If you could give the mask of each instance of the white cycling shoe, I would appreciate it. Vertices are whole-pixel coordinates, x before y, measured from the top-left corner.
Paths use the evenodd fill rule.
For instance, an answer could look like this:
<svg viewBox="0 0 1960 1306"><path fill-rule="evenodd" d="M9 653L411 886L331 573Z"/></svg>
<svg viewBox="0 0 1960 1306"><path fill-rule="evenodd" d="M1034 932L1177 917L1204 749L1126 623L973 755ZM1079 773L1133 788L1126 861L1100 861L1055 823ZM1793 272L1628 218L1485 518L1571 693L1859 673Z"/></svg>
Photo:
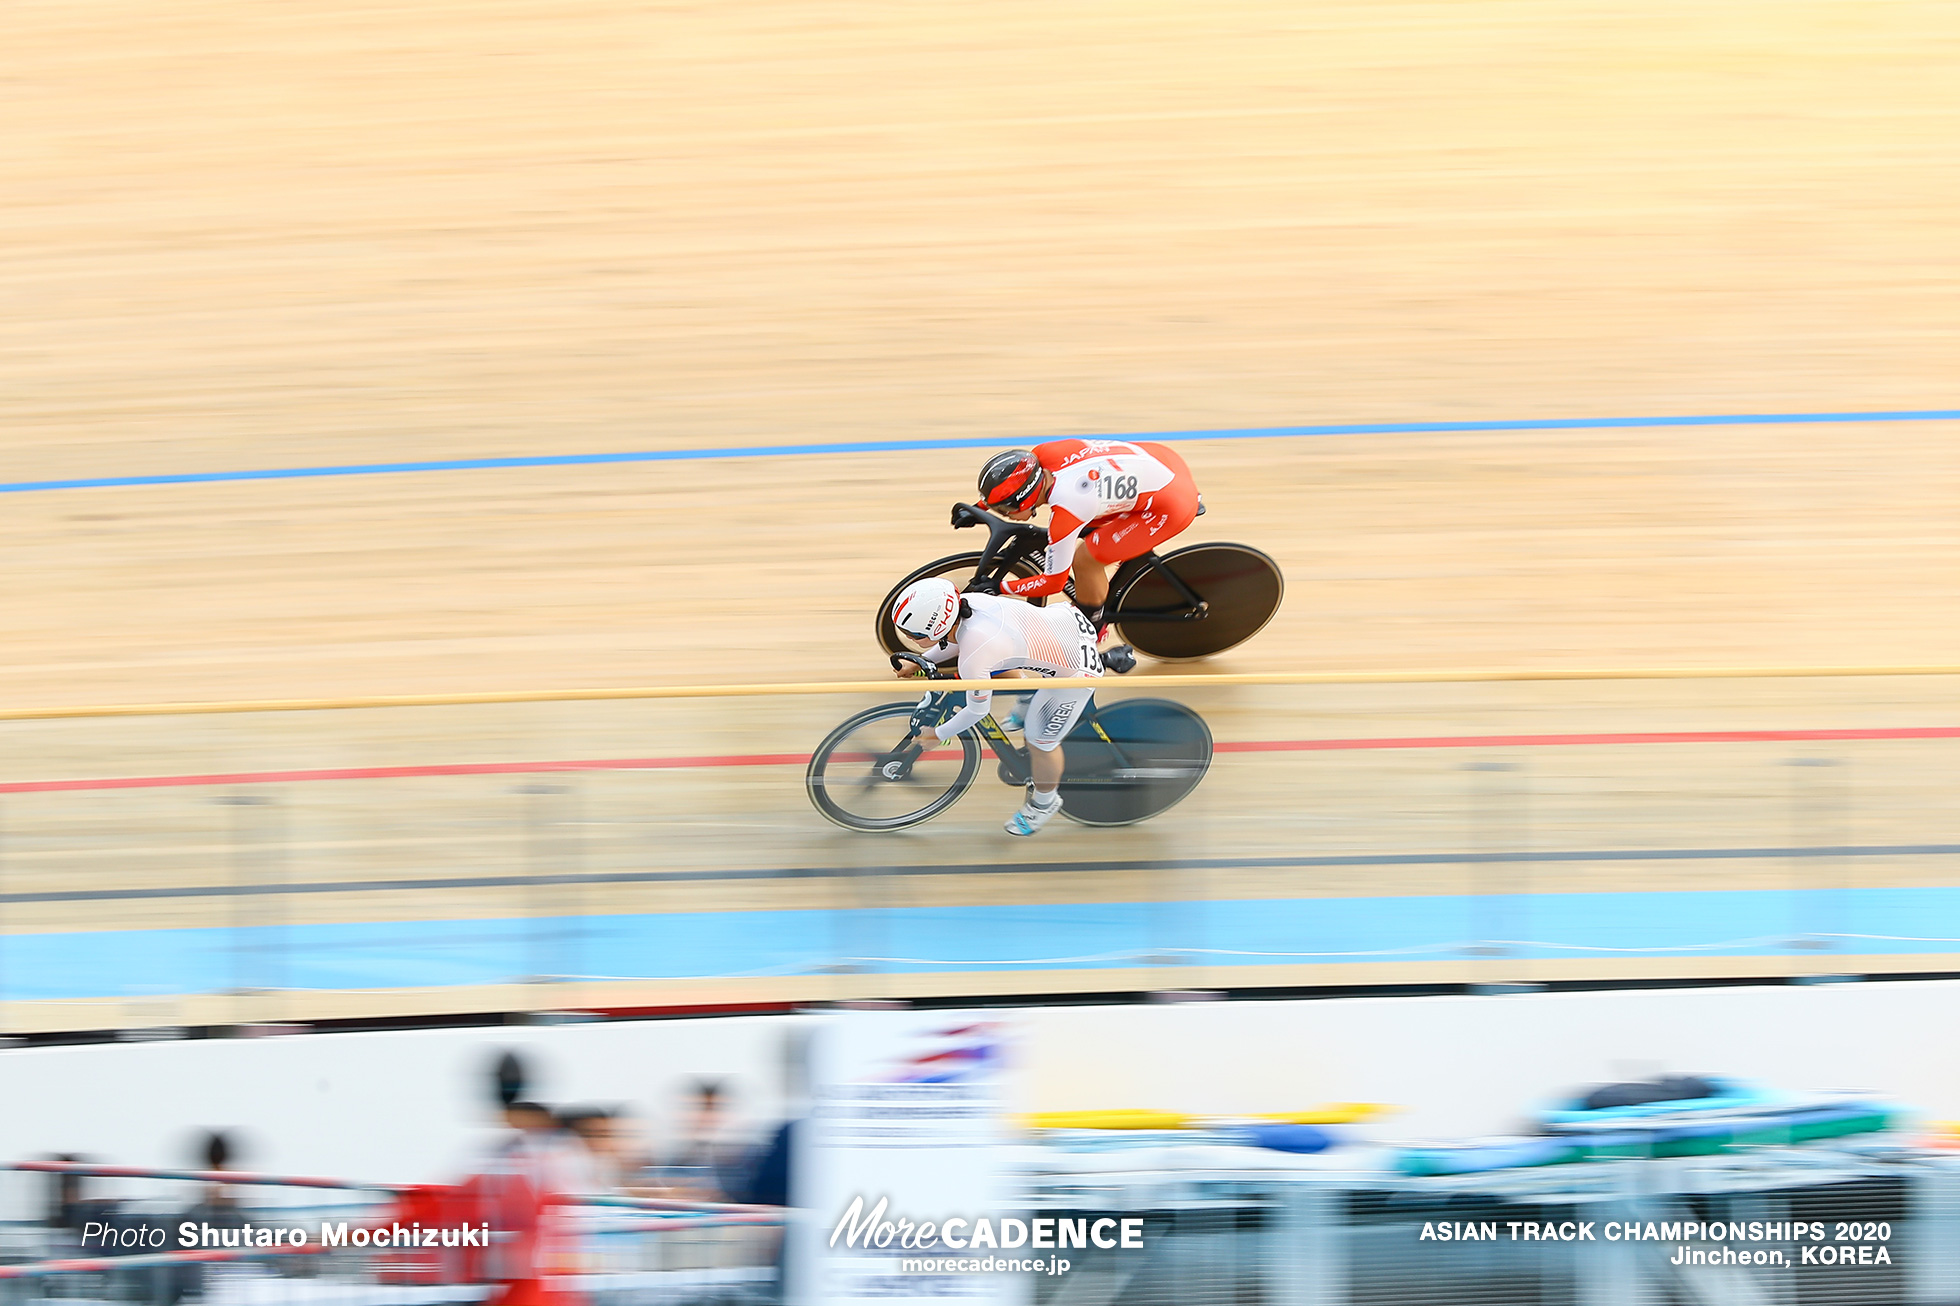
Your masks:
<svg viewBox="0 0 1960 1306"><path fill-rule="evenodd" d="M1018 836L1031 836L1060 813L1063 804L1058 790L1051 805L1045 806L1036 806L1031 788L1028 797L1021 808L1008 819L1004 827L1007 833Z"/></svg>

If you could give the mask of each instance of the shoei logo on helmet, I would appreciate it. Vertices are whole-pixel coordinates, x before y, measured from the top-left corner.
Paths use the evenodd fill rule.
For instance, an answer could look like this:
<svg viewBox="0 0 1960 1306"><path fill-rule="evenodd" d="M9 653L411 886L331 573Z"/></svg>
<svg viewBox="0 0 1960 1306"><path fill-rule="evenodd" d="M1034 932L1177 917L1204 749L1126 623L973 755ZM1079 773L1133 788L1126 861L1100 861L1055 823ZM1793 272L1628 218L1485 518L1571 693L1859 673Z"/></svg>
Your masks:
<svg viewBox="0 0 1960 1306"><path fill-rule="evenodd" d="M929 579L917 583L902 594L893 611L893 624L900 634L911 640L926 643L941 641L949 634L956 620L960 601L958 593L950 583L940 579Z"/></svg>

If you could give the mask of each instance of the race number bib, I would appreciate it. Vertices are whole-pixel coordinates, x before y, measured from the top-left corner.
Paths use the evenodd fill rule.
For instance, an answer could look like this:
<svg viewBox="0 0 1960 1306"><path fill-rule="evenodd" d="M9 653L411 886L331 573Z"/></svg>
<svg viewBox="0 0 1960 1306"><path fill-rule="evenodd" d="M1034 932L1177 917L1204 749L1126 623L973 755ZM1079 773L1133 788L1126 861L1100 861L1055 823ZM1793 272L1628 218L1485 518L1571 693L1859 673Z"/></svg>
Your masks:
<svg viewBox="0 0 1960 1306"><path fill-rule="evenodd" d="M1095 500L1098 516L1133 508L1141 492L1139 476L1108 464L1089 467L1079 483L1079 489Z"/></svg>

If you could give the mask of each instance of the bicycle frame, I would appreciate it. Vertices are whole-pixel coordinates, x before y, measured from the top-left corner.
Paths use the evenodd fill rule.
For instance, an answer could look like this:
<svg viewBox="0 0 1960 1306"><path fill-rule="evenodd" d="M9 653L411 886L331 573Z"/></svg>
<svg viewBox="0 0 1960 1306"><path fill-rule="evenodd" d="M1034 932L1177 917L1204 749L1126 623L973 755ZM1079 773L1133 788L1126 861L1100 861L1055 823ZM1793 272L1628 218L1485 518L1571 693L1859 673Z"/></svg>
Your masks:
<svg viewBox="0 0 1960 1306"><path fill-rule="evenodd" d="M860 711L835 728L810 758L805 787L821 814L838 825L861 830L892 830L918 824L951 806L975 782L983 755L991 751L1002 783L1016 789L1032 780L1034 755L1026 742L1017 744L990 711L960 734L953 750L943 750L937 730L966 704L967 690L929 686L914 702L885 703ZM1179 703L1145 698L1098 705L1080 715L1069 735L1062 784L1076 822L1092 826L1125 826L1157 814L1187 795L1208 768L1212 753L1211 737L1201 718ZM933 770L914 810L883 815L855 809L853 795L880 781L901 782L911 777L914 764L930 754L935 763L957 762L955 771ZM898 743L875 755L855 752L871 740L859 732L903 719L908 727ZM953 678L921 654L909 651L890 654L895 670L910 662L931 682ZM1012 678L993 692L1040 694L1041 682ZM845 771L832 778L830 762L844 760ZM869 774L855 769L868 760ZM839 754L848 741L854 752Z"/></svg>
<svg viewBox="0 0 1960 1306"><path fill-rule="evenodd" d="M961 503L954 507L954 526L986 525L990 536L975 572L999 582L1013 565L1046 549L1046 532L1036 525L1009 522L977 506ZM1158 571L1184 601L1183 606L1149 610L1123 610L1123 621L1187 621L1201 619L1208 613L1209 604L1151 550L1123 563L1111 583L1112 595L1128 589L1141 571Z"/></svg>
<svg viewBox="0 0 1960 1306"><path fill-rule="evenodd" d="M1013 742L990 713L973 727L985 745L992 748L1001 765L1003 781L1011 786L1028 784L1032 775L1027 747ZM915 721L925 714L921 726L937 726L956 711L951 702L956 690L927 694L914 714ZM1110 738L1092 713L1086 717L1086 723L1100 740L1115 750L1119 763L1127 767L1131 762L1120 746Z"/></svg>
<svg viewBox="0 0 1960 1306"><path fill-rule="evenodd" d="M1032 779L1031 766L1026 747L1014 745L990 714L983 719L976 728L984 742L992 748L1000 762L1004 781L1012 785L1024 785Z"/></svg>
<svg viewBox="0 0 1960 1306"><path fill-rule="evenodd" d="M1124 564L1111 588L1112 595L1124 593L1135 583L1139 573L1154 570L1167 580L1184 600L1184 606L1159 609L1142 610L1127 608L1120 608L1120 621L1187 621L1200 619L1209 612L1209 604L1194 591L1151 550Z"/></svg>

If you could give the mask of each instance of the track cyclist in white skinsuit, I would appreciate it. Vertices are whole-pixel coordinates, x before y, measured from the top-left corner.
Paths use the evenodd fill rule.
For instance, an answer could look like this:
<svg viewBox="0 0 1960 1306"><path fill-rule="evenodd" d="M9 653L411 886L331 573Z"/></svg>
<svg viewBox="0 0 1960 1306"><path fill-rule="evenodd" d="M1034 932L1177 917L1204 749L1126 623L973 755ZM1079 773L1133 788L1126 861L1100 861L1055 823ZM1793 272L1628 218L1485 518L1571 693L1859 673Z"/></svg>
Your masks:
<svg viewBox="0 0 1960 1306"><path fill-rule="evenodd" d="M1103 674L1095 629L1075 606L1037 607L1023 601L980 594L961 594L944 579L925 579L906 588L893 607L893 621L902 638L929 661L938 664L957 658L960 680L986 680L1002 676L1093 677ZM1094 691L1090 688L1045 688L1035 693L1024 714L1032 782L1025 804L1004 824L1009 834L1030 837L1062 810L1058 787L1066 765L1060 743L1080 718ZM967 706L932 732L940 743L953 739L989 714L992 691L967 691ZM909 664L898 673L902 679L920 673Z"/></svg>

